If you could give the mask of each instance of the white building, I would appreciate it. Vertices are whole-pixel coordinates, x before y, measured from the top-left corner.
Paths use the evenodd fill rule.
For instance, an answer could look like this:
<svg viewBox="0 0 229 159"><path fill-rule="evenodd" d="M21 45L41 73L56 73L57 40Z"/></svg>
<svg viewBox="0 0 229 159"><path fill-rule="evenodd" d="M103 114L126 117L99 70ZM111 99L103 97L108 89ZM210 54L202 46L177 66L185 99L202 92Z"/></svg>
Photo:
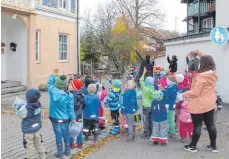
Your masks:
<svg viewBox="0 0 229 159"><path fill-rule="evenodd" d="M193 19L197 19L197 29L189 28L187 24L188 33L187 36L180 37L173 39L168 39L165 44L166 46L166 56L162 57L156 59L156 64L168 68L168 64L166 58L167 55L177 55L178 59L178 72L184 72L187 67L186 61L185 59L188 53L193 50L198 49L207 55L211 55L214 59L216 64L217 70L219 77L217 84L217 90L223 98L224 102L229 103L229 42L221 46L218 46L211 41L209 28L207 29L202 27L207 25L202 21L206 21L206 13L201 12L200 14L196 14L201 16L196 18L195 17L191 18L193 13L190 12L186 19L191 19L190 22L193 22ZM213 3L212 7L208 8L212 12L216 12L212 16L213 22L209 22L209 27L219 26L220 25L229 28L229 0L200 0L200 3ZM198 0L182 0L182 3L187 3L187 7L191 7L195 7L195 5L190 5L190 3L198 3ZM190 11L193 8L189 8ZM189 31L194 31L194 33Z"/></svg>

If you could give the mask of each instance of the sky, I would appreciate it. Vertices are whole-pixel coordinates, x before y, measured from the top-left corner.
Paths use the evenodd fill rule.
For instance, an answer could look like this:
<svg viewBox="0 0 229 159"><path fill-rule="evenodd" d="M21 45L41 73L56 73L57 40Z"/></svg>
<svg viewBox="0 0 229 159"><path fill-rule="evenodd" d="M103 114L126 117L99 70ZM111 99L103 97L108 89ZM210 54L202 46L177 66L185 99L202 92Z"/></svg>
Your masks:
<svg viewBox="0 0 229 159"><path fill-rule="evenodd" d="M185 33L186 31L186 23L181 21L186 17L187 10L186 12L186 5L179 2L182 0L158 0L158 7L164 12L165 12L166 17L164 27L163 29L167 30L176 31L181 33ZM92 13L100 3L106 3L110 1L108 0L80 0L80 17L82 17L86 10L92 10ZM177 21L177 22L175 26L175 21ZM175 27L176 26L178 27Z"/></svg>

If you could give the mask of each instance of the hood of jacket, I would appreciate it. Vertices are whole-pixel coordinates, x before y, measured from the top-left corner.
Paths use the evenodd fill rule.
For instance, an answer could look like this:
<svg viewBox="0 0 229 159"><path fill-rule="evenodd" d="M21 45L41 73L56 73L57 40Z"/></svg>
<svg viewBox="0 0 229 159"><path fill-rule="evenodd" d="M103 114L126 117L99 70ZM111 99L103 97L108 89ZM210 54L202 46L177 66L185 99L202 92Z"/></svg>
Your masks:
<svg viewBox="0 0 229 159"><path fill-rule="evenodd" d="M218 76L217 72L211 70L209 71L197 74L197 76L203 80L208 84L206 85L215 85L216 81L218 80Z"/></svg>

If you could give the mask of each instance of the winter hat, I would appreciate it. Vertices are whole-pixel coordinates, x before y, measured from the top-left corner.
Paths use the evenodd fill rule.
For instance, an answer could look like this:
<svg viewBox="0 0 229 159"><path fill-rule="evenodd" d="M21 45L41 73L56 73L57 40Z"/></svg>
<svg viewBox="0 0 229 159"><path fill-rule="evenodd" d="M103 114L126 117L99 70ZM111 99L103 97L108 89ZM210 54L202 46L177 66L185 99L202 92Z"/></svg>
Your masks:
<svg viewBox="0 0 229 159"><path fill-rule="evenodd" d="M127 83L127 89L132 90L136 88L136 82L135 84L134 80L128 80Z"/></svg>
<svg viewBox="0 0 229 159"><path fill-rule="evenodd" d="M87 88L88 92L91 94L95 93L96 91L96 84L89 84Z"/></svg>
<svg viewBox="0 0 229 159"><path fill-rule="evenodd" d="M167 82L168 86L172 86L172 85L176 84L176 76L174 75L169 75L167 78Z"/></svg>
<svg viewBox="0 0 229 159"><path fill-rule="evenodd" d="M67 88L67 79L66 75L62 74L64 75L56 76L55 81L55 85L57 88L62 90Z"/></svg>
<svg viewBox="0 0 229 159"><path fill-rule="evenodd" d="M80 90L82 88L83 84L81 80L79 79L75 79L71 81L71 84L74 90Z"/></svg>
<svg viewBox="0 0 229 159"><path fill-rule="evenodd" d="M26 99L28 103L34 103L38 102L38 101L41 96L40 91L36 89L31 89L27 91L26 95Z"/></svg>
<svg viewBox="0 0 229 159"><path fill-rule="evenodd" d="M161 69L161 67L160 66L156 66L156 71L160 71Z"/></svg>
<svg viewBox="0 0 229 159"><path fill-rule="evenodd" d="M177 80L175 75L170 75L166 78L169 78L167 79L174 83L178 82L175 80Z"/></svg>
<svg viewBox="0 0 229 159"><path fill-rule="evenodd" d="M152 77L148 76L149 77L146 77L145 81L145 85L148 86L154 86L154 81L156 80Z"/></svg>
<svg viewBox="0 0 229 159"><path fill-rule="evenodd" d="M163 99L163 95L162 91L158 91L154 92L154 99L157 101L161 101Z"/></svg>
<svg viewBox="0 0 229 159"><path fill-rule="evenodd" d="M177 74L175 75L176 79L176 82L179 83L184 81L184 75L182 74Z"/></svg>
<svg viewBox="0 0 229 159"><path fill-rule="evenodd" d="M122 87L122 82L119 80L113 80L112 83L113 88L117 88L121 89Z"/></svg>
<svg viewBox="0 0 229 159"><path fill-rule="evenodd" d="M161 71L160 73L161 77L165 77L167 74L167 72L165 71Z"/></svg>

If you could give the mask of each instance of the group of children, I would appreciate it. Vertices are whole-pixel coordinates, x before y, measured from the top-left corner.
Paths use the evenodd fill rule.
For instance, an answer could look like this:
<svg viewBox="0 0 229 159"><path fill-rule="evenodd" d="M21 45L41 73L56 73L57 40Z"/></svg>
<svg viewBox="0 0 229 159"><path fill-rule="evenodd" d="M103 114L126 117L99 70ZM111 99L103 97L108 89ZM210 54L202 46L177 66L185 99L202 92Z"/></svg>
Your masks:
<svg viewBox="0 0 229 159"><path fill-rule="evenodd" d="M105 128L105 119L103 116L103 105L109 107L111 116L113 122L113 126L109 132L114 135L120 133L119 111L125 118L125 127L127 130L127 141L134 141L135 133L135 126L137 121L139 106L137 100L137 87L134 79L128 79L125 85L125 90L122 95L122 81L118 80L109 80L112 86L108 93L103 85L97 84L89 77L85 77L84 81L80 79L74 79L67 83L67 77L63 74L59 76L57 68L49 78L47 86L50 97L50 104L49 117L51 121L56 138L57 152L55 155L58 158L63 158L63 156L70 156L70 149L75 147L82 148L83 144L83 133L87 141L92 132L94 144L97 140L101 129ZM181 142L185 142L188 136L191 139L193 130L191 115L187 110L188 101L183 98L183 93L191 88L191 74L169 74L159 67L155 67L153 76L146 76L147 69L145 67L140 80L140 84L142 92L142 102L143 114L144 130L140 137L143 138L151 138L154 146L160 144L166 146L168 137L176 138L176 128L179 129ZM26 95L27 102L26 107L27 111L25 116L22 121L22 128L24 139L23 143L27 151L27 159L32 158L31 152L34 146L41 159L46 158L46 154L40 130L42 126L40 109L41 105L39 99L41 95L39 91L35 89L30 89ZM69 124L78 122L83 122L83 130L80 132L75 141L69 134ZM63 139L65 148L63 151L63 143Z"/></svg>
<svg viewBox="0 0 229 159"><path fill-rule="evenodd" d="M84 81L80 79L73 79L68 82L66 75L62 74L58 74L58 69L55 69L53 74L49 77L47 85L48 90L50 98L49 113L49 118L52 124L56 140L57 152L54 154L56 158L62 158L66 156L70 156L70 149L76 148L82 148L83 144L83 133L85 137L84 140L88 140L88 139L92 132L94 137L93 140L93 145L98 140L98 136L101 129L105 128L105 120L103 116L103 111L102 104L104 101L107 94L106 89L100 84L96 83L89 77L85 77ZM32 153L34 146L38 154L40 159L45 159L47 154L44 147L42 137L40 130L42 126L41 117L41 104L39 101L41 94L37 89L30 89L26 94L26 101L24 115L21 114L20 117L22 117L22 121L23 143L26 150L26 159L32 158L33 152ZM76 138L76 142L73 137L70 137L69 130L71 124L77 124L77 122L83 123L83 128ZM19 104L16 110L19 111L16 113L20 115L22 106Z"/></svg>

